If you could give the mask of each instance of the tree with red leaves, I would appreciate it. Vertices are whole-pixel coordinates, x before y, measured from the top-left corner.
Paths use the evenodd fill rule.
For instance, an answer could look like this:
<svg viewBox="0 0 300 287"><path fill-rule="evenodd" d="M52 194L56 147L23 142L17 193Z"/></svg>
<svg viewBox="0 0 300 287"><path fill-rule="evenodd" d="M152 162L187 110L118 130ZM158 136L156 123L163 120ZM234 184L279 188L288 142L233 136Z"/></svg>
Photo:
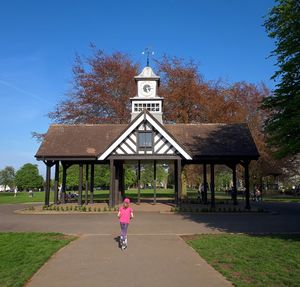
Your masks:
<svg viewBox="0 0 300 287"><path fill-rule="evenodd" d="M138 70L138 65L134 64L127 55L118 52L111 55L107 55L102 51L97 49L93 46L94 55L84 60L77 55L73 69L74 80L73 89L67 93L67 99L58 104L53 112L49 113L49 117L53 120L58 123L76 124L81 123L128 123L130 114L130 102L129 98L135 94L136 88L134 78Z"/></svg>

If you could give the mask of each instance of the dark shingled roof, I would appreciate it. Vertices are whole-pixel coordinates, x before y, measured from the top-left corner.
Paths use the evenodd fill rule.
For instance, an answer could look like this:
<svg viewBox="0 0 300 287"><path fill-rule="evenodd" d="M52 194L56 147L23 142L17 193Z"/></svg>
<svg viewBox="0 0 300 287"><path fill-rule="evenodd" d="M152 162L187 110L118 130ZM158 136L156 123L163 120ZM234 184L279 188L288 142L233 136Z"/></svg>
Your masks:
<svg viewBox="0 0 300 287"><path fill-rule="evenodd" d="M194 159L205 157L252 157L257 158L259 155L251 134L247 124L177 124L175 125L165 125L166 129L185 147L186 151L190 153Z"/></svg>
<svg viewBox="0 0 300 287"><path fill-rule="evenodd" d="M186 151L192 156L194 160L209 157L233 157L257 159L259 155L256 147L248 127L246 124L167 124L163 126ZM61 158L74 157L95 158L104 152L122 133L129 126L125 124L103 124L87 125L51 125L36 155L37 159L50 158Z"/></svg>

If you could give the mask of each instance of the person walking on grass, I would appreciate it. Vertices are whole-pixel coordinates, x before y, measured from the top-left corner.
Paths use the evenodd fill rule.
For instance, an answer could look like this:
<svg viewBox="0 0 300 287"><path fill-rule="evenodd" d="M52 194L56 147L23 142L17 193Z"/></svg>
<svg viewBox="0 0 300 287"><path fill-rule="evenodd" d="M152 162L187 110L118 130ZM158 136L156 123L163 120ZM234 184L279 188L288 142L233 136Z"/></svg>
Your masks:
<svg viewBox="0 0 300 287"><path fill-rule="evenodd" d="M133 217L133 210L130 206L130 202L129 198L125 198L123 202L123 204L119 209L118 216L120 224L121 229L120 244L123 251L126 247L127 249L127 232L130 221Z"/></svg>

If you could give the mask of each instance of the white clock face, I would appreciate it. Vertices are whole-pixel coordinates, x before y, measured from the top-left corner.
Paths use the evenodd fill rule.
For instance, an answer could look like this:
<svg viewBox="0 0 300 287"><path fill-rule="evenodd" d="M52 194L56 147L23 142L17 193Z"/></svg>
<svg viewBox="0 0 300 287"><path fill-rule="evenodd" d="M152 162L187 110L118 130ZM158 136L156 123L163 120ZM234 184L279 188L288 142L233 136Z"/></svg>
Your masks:
<svg viewBox="0 0 300 287"><path fill-rule="evenodd" d="M153 83L149 82L146 82L142 84L142 90L141 90L143 95L146 96L150 96L152 95L154 91L154 87Z"/></svg>

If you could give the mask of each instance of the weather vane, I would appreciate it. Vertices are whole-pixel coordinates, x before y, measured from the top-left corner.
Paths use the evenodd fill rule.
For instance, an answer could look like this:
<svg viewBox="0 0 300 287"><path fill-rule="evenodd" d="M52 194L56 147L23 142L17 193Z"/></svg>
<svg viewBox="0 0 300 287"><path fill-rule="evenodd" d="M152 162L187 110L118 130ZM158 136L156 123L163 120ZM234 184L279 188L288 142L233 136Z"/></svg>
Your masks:
<svg viewBox="0 0 300 287"><path fill-rule="evenodd" d="M150 48L146 48L142 53L142 54L147 56L147 67L149 67L149 60L150 56L154 55L154 50L153 52Z"/></svg>

